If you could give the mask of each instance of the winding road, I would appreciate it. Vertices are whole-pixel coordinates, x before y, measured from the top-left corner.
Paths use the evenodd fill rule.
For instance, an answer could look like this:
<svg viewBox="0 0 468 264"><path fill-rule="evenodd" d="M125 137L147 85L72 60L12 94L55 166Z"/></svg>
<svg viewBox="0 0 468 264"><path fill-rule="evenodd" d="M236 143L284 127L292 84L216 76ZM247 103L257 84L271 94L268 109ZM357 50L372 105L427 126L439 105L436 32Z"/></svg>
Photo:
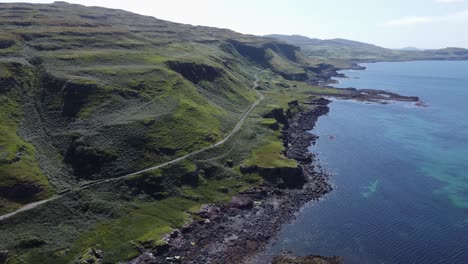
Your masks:
<svg viewBox="0 0 468 264"><path fill-rule="evenodd" d="M177 158L173 160L142 170L133 173L118 177L109 179L105 179L94 181L89 182L74 189L64 191L48 199L35 202L22 206L21 208L13 212L0 216L0 221L4 220L13 216L21 212L27 211L49 202L57 199L69 193L74 192L81 190L104 183L110 182L126 178L146 172L155 170L181 161L200 153L219 146L223 144L239 131L247 117L251 112L264 98L264 97L260 92L256 90L259 81L258 74L262 73L265 70L262 70L254 75L255 79L252 88L257 94L260 97L251 105L250 105L242 115L234 128L220 141L212 145Z"/></svg>

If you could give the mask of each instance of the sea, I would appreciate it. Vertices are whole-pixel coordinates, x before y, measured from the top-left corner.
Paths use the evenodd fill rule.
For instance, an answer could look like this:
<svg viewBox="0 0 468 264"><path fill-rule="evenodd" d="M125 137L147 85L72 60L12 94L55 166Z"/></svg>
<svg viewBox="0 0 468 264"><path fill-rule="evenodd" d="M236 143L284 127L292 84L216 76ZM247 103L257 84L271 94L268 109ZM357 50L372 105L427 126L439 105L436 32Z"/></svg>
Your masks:
<svg viewBox="0 0 468 264"><path fill-rule="evenodd" d="M284 225L278 235L257 259L258 263L267 262L275 255L285 252L300 256L309 255L342 256L346 264L444 263L449 264L468 264L468 61L414 61L410 62L387 62L363 64L368 69L341 71L349 77L340 79L336 87L341 88L353 87L386 90L404 95L419 96L428 107L420 107L408 102L393 102L385 104L332 99L329 115L321 116L312 132L320 137L310 150L318 154L319 164L332 175L330 181L334 190L319 201L311 201L298 211L294 220Z"/></svg>

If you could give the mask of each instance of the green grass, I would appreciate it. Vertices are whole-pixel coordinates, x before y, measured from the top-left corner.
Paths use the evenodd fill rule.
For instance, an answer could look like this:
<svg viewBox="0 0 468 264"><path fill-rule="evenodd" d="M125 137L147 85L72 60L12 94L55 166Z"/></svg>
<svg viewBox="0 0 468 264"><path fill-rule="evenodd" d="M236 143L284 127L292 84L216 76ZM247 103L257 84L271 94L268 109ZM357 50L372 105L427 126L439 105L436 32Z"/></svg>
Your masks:
<svg viewBox="0 0 468 264"><path fill-rule="evenodd" d="M249 117L239 133L224 145L193 157L193 161L185 161L154 172L132 177L131 181L141 180L144 186L153 185L157 177L162 177L161 186L165 189L159 192L166 198L159 200L141 192L136 185L127 190L127 188L109 186L103 191L104 186L97 187L84 196L77 198L71 208L69 201L57 202L61 206L69 206L71 210L69 215L64 214L62 209L53 209L54 205L49 205L52 211L48 213L63 222L53 232L43 233L45 222L37 222L32 218L21 223L20 234L25 233L51 242L39 248L28 249L15 255L9 263L66 263L86 255L89 248L102 250L106 261L111 263L133 257L138 253L136 246L141 244L147 247L157 246L162 236L172 230L181 226L189 220L192 212L196 211L201 204L228 201L234 195L250 187L264 182L263 177L256 174L241 175L238 169L240 164L251 162L261 166L297 167L295 161L287 159L281 153L284 149L279 138L279 131L273 131L261 123L273 123L275 119L266 119L257 115L262 109L272 107L268 102L277 103L274 107L287 106L287 100L301 96L292 94L286 99L266 94L267 98ZM199 179L196 185L183 184L182 177L198 171ZM186 114L199 106L190 100L179 110ZM86 213L72 211L76 208L87 208ZM199 124L205 124L206 116L200 116ZM226 165L227 160L233 162L232 169ZM194 128L184 124L179 124L189 130ZM272 92L281 88L271 87ZM172 138L177 142L184 138ZM176 143L166 142L169 146ZM127 197L123 200L120 196Z"/></svg>
<svg viewBox="0 0 468 264"><path fill-rule="evenodd" d="M304 69L302 68L298 65L294 64L270 50L268 50L267 55L270 64L273 69L279 71L277 72L282 72L288 74L288 75L305 73Z"/></svg>
<svg viewBox="0 0 468 264"><path fill-rule="evenodd" d="M53 190L46 177L41 170L35 156L36 154L34 146L26 142L17 134L19 126L24 114L20 104L20 97L19 92L13 89L5 94L0 94L0 167L0 189L7 190L19 185L32 184L38 187L41 191L32 195L23 197L23 199L11 199L7 197L0 197L0 214L11 211L19 207L23 204L42 199L44 199L52 194ZM13 74L3 69L1 77L5 78L9 74ZM27 75L27 72L22 73Z"/></svg>
<svg viewBox="0 0 468 264"><path fill-rule="evenodd" d="M265 168L286 167L297 167L297 161L287 158L283 155L284 147L282 142L279 138L279 132L276 132L264 139L260 146L252 150L251 157L245 161L245 166L252 166L254 165Z"/></svg>
<svg viewBox="0 0 468 264"><path fill-rule="evenodd" d="M174 197L150 203L133 203L129 205L136 208L127 212L125 216L116 220L106 221L98 224L83 234L74 244L71 248L71 255L79 255L82 249L89 247L100 248L104 253L105 262L114 263L124 259L129 259L136 256L138 253L136 246L147 242L156 245L162 236L183 225L187 222L189 214L185 213L198 205L195 201Z"/></svg>
<svg viewBox="0 0 468 264"><path fill-rule="evenodd" d="M277 124L277 123L276 119L272 118L267 118L263 119L260 123L263 125L268 126L272 125Z"/></svg>

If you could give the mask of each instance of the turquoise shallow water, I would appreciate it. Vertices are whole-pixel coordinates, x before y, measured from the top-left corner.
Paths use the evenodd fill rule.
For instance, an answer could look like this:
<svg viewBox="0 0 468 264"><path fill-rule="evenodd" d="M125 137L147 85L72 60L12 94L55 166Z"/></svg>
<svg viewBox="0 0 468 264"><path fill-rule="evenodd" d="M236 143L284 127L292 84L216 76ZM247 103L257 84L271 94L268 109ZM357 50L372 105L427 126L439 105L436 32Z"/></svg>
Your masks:
<svg viewBox="0 0 468 264"><path fill-rule="evenodd" d="M320 118L314 131L321 138L311 149L317 152L324 168L335 175L331 178L335 190L320 201L309 203L297 213L297 219L283 227L275 242L271 244L265 254L257 259L259 263L265 262L272 256L282 251L290 251L299 255L318 254L343 256L346 263L468 263L468 62L422 61L416 62L382 63L367 64L367 71L344 71L350 79L340 79L339 87L371 88L394 91L401 94L419 96L430 106L426 108L417 107L410 103L393 103L389 105L373 104L336 100L330 105L331 110L329 114Z"/></svg>

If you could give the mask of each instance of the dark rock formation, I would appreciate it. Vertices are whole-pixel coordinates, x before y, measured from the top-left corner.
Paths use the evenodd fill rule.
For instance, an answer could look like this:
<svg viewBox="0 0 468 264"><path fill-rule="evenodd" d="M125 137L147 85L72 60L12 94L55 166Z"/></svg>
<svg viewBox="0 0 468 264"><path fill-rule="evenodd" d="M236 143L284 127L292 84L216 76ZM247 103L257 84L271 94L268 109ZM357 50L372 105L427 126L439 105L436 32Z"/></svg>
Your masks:
<svg viewBox="0 0 468 264"><path fill-rule="evenodd" d="M31 201L35 195L40 193L44 191L42 187L38 185L34 182L24 182L22 183L18 183L12 186L0 188L0 197L3 197L13 201L20 202L24 203L25 202Z"/></svg>
<svg viewBox="0 0 468 264"><path fill-rule="evenodd" d="M300 167L293 168L291 167L283 167L267 168L256 166L241 166L240 169L241 173L258 173L271 184L279 188L302 188L306 180L304 176Z"/></svg>
<svg viewBox="0 0 468 264"><path fill-rule="evenodd" d="M16 80L12 77L8 77L4 78L0 78L0 94L6 93L10 91L16 84Z"/></svg>
<svg viewBox="0 0 468 264"><path fill-rule="evenodd" d="M37 238L31 238L29 239L22 240L16 245L16 249L20 250L22 249L26 249L39 247L44 245L48 243L47 242L41 239Z"/></svg>
<svg viewBox="0 0 468 264"><path fill-rule="evenodd" d="M94 174L100 172L101 168L108 162L114 159L114 156L93 146L88 145L82 139L77 139L72 142L67 151L65 155L65 162L70 163L74 171L74 175L80 178L84 178L88 179Z"/></svg>
<svg viewBox="0 0 468 264"><path fill-rule="evenodd" d="M83 83L67 82L63 88L63 113L65 116L72 117L76 116L81 109L83 105L87 103L88 96L89 96L97 89L97 85L89 83L85 84Z"/></svg>
<svg viewBox="0 0 468 264"><path fill-rule="evenodd" d="M253 201L250 197L242 195L238 195L231 198L230 206L235 207L241 209L249 209L253 208Z"/></svg>
<svg viewBox="0 0 468 264"><path fill-rule="evenodd" d="M274 118L277 122L282 124L286 126L286 129L289 125L288 122L288 118L285 113L283 109L278 107L279 108L274 108L269 112L263 115L262 116L262 117L267 118Z"/></svg>
<svg viewBox="0 0 468 264"><path fill-rule="evenodd" d="M291 256L286 254L284 255L279 256L275 257L272 261L272 264L343 264L344 262L342 258L338 257L326 257L314 255L310 256L298 257Z"/></svg>
<svg viewBox="0 0 468 264"><path fill-rule="evenodd" d="M13 40L5 39L0 39L0 49L4 49L9 48L16 44L17 43Z"/></svg>
<svg viewBox="0 0 468 264"><path fill-rule="evenodd" d="M207 81L212 82L217 78L222 76L221 69L216 68L209 65L186 62L170 61L166 63L171 69L181 74L185 78L192 82L192 83L197 84L202 81Z"/></svg>
<svg viewBox="0 0 468 264"><path fill-rule="evenodd" d="M313 109L306 112L301 112L292 115L289 119L289 128L284 131L282 135L283 142L286 147L286 151L285 153L286 157L299 161L302 165L306 165L310 164L313 158L313 154L308 151L308 148L313 141L318 137L307 132L314 127L319 116L326 114L330 109L326 106L331 101L321 98L320 99L316 99L308 103L315 106Z"/></svg>
<svg viewBox="0 0 468 264"><path fill-rule="evenodd" d="M0 251L0 264L2 264L6 263L7 259L8 259L9 251L5 250L4 251Z"/></svg>

